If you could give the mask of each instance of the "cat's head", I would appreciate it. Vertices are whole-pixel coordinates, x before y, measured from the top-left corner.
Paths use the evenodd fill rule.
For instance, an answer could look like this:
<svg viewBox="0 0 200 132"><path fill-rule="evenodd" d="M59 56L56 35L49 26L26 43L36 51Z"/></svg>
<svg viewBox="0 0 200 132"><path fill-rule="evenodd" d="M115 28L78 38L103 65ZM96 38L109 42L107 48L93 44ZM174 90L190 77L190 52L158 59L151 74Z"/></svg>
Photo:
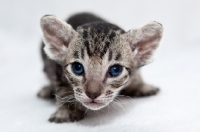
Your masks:
<svg viewBox="0 0 200 132"><path fill-rule="evenodd" d="M162 25L156 22L151 22L139 28L130 30L127 33L115 25L101 22L83 25L74 30L70 25L54 16L47 15L41 18L41 25L45 45L44 49L49 58L56 61L64 67L64 74L67 80L72 84L76 99L82 103L86 107L93 110L97 110L102 108L109 104L125 86L129 84L133 75L138 68L151 62L154 52L157 48L161 39L163 30Z"/></svg>

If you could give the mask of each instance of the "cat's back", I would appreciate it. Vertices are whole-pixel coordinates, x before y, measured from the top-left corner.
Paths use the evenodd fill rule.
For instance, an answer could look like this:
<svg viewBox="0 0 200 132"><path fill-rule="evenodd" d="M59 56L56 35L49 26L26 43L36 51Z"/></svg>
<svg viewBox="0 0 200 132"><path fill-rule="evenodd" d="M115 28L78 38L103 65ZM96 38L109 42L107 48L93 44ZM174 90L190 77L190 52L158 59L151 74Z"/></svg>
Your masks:
<svg viewBox="0 0 200 132"><path fill-rule="evenodd" d="M97 22L106 22L106 21L97 16L92 14L93 13L77 13L79 14L75 14L70 17L65 21L69 24L75 29L79 26L90 23Z"/></svg>

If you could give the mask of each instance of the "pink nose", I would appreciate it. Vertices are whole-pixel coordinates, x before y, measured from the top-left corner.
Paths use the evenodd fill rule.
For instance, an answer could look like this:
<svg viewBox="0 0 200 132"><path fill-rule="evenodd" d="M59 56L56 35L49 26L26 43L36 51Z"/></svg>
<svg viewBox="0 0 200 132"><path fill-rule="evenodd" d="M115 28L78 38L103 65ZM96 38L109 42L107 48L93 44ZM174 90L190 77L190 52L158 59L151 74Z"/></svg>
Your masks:
<svg viewBox="0 0 200 132"><path fill-rule="evenodd" d="M100 94L100 92L90 93L91 92L86 92L86 95L93 100L97 98Z"/></svg>

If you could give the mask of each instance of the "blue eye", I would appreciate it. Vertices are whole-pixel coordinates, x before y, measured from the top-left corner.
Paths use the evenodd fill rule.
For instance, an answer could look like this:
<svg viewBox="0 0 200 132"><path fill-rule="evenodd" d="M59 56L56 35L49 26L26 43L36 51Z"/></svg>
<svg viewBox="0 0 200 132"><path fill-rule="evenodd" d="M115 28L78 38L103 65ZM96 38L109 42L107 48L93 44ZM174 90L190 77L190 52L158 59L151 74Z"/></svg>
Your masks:
<svg viewBox="0 0 200 132"><path fill-rule="evenodd" d="M76 62L72 64L72 69L74 73L78 75L82 75L84 73L84 69L82 65L83 64L81 64L77 62Z"/></svg>
<svg viewBox="0 0 200 132"><path fill-rule="evenodd" d="M120 75L120 74L122 71L122 66L118 65L114 65L109 69L108 76L111 77L115 77L119 75Z"/></svg>

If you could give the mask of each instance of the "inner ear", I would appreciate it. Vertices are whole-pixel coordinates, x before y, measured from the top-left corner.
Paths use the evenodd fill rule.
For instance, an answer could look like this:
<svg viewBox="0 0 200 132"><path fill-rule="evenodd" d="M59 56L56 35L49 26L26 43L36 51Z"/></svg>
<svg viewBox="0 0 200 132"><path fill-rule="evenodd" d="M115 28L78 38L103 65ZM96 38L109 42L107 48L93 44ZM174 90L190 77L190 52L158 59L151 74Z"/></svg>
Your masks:
<svg viewBox="0 0 200 132"><path fill-rule="evenodd" d="M162 38L163 28L161 24L157 22L151 22L145 25L140 28L131 30L128 33L128 39L131 49L132 49L134 58L137 62L137 67L140 67L145 65L153 61L153 57L154 53L159 45L161 38Z"/></svg>
<svg viewBox="0 0 200 132"><path fill-rule="evenodd" d="M45 45L44 49L47 55L52 59L58 61L62 61L66 55L67 51L67 49L71 41L75 38L77 34L75 30L70 25L63 21L59 19L54 16L50 15L47 15L41 18L41 28L43 32L43 38Z"/></svg>

